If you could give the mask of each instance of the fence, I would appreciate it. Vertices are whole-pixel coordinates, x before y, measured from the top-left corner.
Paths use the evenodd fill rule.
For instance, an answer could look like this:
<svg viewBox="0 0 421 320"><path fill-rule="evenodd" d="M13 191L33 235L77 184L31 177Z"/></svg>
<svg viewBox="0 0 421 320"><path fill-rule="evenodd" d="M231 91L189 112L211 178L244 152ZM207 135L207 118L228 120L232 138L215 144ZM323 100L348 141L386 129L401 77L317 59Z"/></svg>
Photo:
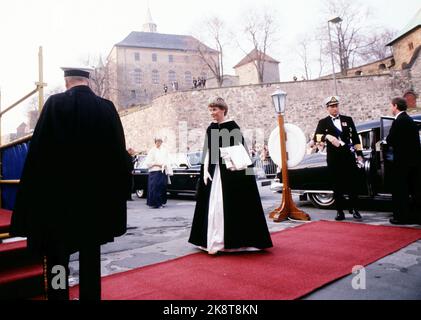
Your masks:
<svg viewBox="0 0 421 320"><path fill-rule="evenodd" d="M256 173L258 179L273 178L275 177L278 171L278 167L269 156L266 160L261 160L260 157L256 157L253 159L253 163L255 168L255 175Z"/></svg>

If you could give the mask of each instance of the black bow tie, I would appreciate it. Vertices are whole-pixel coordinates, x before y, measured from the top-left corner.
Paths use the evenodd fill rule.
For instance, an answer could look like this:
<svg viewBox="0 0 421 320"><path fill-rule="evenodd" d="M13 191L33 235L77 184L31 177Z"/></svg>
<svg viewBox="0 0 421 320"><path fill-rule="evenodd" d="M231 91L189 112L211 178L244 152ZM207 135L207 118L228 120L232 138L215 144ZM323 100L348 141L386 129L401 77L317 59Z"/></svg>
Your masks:
<svg viewBox="0 0 421 320"><path fill-rule="evenodd" d="M338 120L341 118L338 116L334 117L332 117L333 122L334 120Z"/></svg>

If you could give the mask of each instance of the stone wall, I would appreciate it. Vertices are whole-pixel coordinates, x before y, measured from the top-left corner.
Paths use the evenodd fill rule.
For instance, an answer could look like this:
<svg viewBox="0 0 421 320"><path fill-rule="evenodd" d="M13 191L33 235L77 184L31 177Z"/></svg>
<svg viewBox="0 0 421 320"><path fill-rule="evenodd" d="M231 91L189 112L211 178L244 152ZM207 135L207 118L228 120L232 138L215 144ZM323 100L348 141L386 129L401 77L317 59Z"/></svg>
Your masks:
<svg viewBox="0 0 421 320"><path fill-rule="evenodd" d="M325 97L332 94L334 85L332 80L315 80L307 81L290 82L208 89L172 93L155 99L150 105L122 117L123 125L126 133L127 145L138 151L145 151L152 147L154 135L162 135L167 142L167 146L173 151L185 151L188 145L191 151L202 149L204 132L211 120L207 110L208 101L215 96L220 96L224 98L229 106L228 116L239 124L249 141L256 140L260 144L267 142L271 132L277 125L277 119L271 101L270 95L279 88L287 93L286 122L298 125L308 137L313 133L319 119L326 116L326 108L321 105ZM374 76L363 76L342 78L338 79L338 92L341 99L340 113L352 116L356 123L377 118L383 115L390 115L390 99L396 96L401 96L406 89L413 87L417 94L421 94L421 59L418 59L411 70L407 70Z"/></svg>

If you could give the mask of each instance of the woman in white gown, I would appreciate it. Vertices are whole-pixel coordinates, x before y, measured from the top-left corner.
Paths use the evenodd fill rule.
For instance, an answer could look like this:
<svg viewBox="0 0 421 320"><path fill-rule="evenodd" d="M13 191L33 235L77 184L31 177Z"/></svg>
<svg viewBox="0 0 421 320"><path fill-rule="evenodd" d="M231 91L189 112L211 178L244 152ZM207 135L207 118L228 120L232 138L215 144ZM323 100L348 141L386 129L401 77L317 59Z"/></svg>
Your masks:
<svg viewBox="0 0 421 320"><path fill-rule="evenodd" d="M272 243L266 222L256 182L251 167L246 170L228 170L220 153L220 148L244 144L244 137L235 121L226 119L228 107L224 100L219 97L209 104L208 108L213 121L207 129L203 154L204 156L197 196L197 200L189 242L196 245L212 254L222 251L226 252L259 250L272 247Z"/></svg>

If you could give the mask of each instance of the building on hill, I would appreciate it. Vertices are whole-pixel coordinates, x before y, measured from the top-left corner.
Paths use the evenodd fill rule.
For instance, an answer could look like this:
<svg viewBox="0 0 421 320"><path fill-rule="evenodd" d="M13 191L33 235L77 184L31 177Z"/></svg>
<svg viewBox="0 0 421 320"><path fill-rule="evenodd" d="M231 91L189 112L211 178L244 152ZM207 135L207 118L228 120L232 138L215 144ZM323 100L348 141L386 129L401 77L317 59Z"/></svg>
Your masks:
<svg viewBox="0 0 421 320"><path fill-rule="evenodd" d="M239 85L258 84L262 82L259 79L259 75L258 71L257 64L261 63L263 71L263 83L280 82L279 69L279 62L268 55L256 49L254 49L241 60L238 64L234 66L236 76L240 77L239 78Z"/></svg>
<svg viewBox="0 0 421 320"><path fill-rule="evenodd" d="M378 74L384 73L393 70L399 70L408 69L418 55L421 48L421 8L410 22L404 27L392 41L386 45L392 47L392 55L383 59L352 68L347 71L347 76L354 76ZM321 79L326 79L331 77L332 75L322 76ZM338 73L337 76L341 77L342 75Z"/></svg>
<svg viewBox="0 0 421 320"><path fill-rule="evenodd" d="M411 62L415 57L418 52L421 45L421 7L417 13L409 23L399 33L388 45L392 47L392 50L396 67L396 69L406 69Z"/></svg>
<svg viewBox="0 0 421 320"><path fill-rule="evenodd" d="M110 89L108 97L121 109L136 105L149 103L155 97L164 94L164 86L168 92L179 90L184 90L193 88L193 78L207 78L213 76L209 68L198 54L199 48L218 62L219 52L208 47L193 37L186 35L164 34L157 32L157 25L153 22L149 8L147 12L146 22L143 26L142 32L131 32L125 39L114 45L107 59L107 65L109 77L108 81Z"/></svg>

